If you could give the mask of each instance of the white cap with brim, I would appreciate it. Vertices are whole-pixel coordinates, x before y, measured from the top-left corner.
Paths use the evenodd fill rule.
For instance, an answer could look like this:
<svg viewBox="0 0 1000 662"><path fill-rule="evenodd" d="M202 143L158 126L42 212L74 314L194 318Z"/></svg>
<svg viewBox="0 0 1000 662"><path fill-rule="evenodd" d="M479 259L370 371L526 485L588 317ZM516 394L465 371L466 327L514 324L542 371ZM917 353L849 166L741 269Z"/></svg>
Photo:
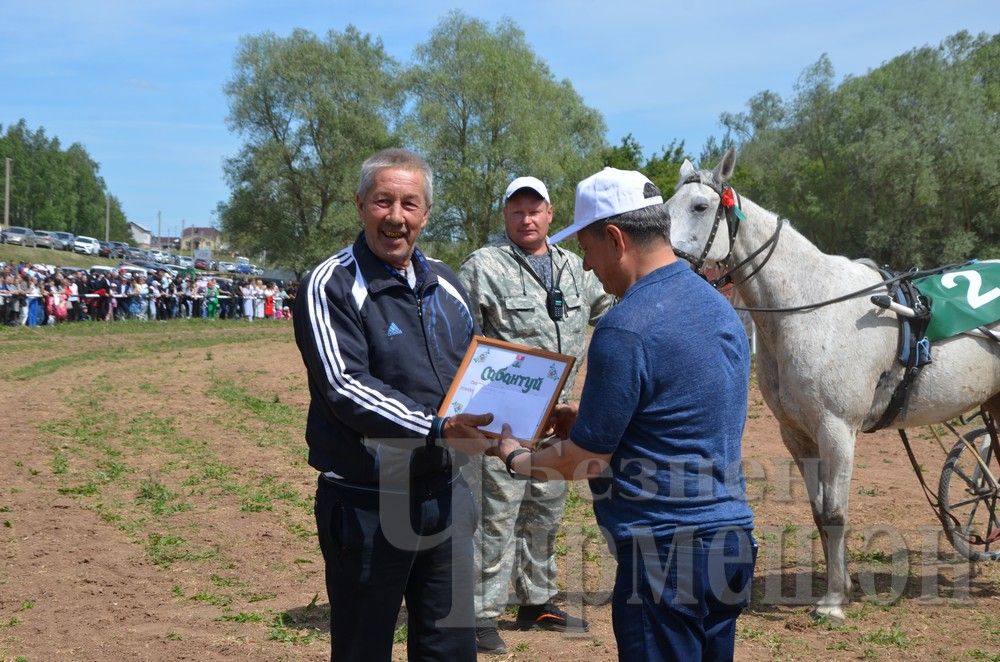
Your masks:
<svg viewBox="0 0 1000 662"><path fill-rule="evenodd" d="M545 185L542 181L534 177L528 176L515 178L507 188L504 195L504 204L517 192L526 188L532 190L542 197L546 202L550 202L549 194Z"/></svg>
<svg viewBox="0 0 1000 662"><path fill-rule="evenodd" d="M601 171L581 181L576 188L574 215L574 222L551 237L549 243L554 244L574 234L596 221L657 204L663 204L662 195L647 196L650 192L647 187L655 188L650 180L638 171L628 171L607 167Z"/></svg>

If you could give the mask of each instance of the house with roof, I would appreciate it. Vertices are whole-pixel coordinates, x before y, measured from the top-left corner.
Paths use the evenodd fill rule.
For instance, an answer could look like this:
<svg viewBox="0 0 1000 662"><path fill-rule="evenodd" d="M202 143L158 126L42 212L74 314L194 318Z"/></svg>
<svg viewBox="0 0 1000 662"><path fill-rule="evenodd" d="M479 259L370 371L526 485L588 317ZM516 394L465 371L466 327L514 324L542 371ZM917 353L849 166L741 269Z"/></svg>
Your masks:
<svg viewBox="0 0 1000 662"><path fill-rule="evenodd" d="M128 228L133 241L134 245L147 248L151 245L152 239L152 231L133 221L128 221Z"/></svg>

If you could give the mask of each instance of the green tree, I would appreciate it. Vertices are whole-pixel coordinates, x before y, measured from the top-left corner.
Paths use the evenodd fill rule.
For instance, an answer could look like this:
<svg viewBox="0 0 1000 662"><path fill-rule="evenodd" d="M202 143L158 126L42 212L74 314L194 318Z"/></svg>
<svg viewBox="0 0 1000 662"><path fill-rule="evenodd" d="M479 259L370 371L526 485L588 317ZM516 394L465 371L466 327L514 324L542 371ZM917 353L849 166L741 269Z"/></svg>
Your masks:
<svg viewBox="0 0 1000 662"><path fill-rule="evenodd" d="M996 64L1000 51L999 38L962 32L946 39L939 47L914 49L861 76L849 77L837 86L831 64L825 55L803 72L796 85L794 97L786 102L768 91L754 96L743 113L724 114L721 121L742 152L733 185L767 207L793 220L797 228L828 252L870 257L899 268L946 263L973 257L991 257L1000 251L1000 224L995 215L1000 202L1000 124Z"/></svg>
<svg viewBox="0 0 1000 662"><path fill-rule="evenodd" d="M104 238L106 199L110 198L110 238L115 239L126 239L129 234L126 220L117 199L108 193L105 183L99 174L99 166L89 155L82 145L75 143L64 151L57 137L48 138L43 127L33 131L23 119L8 128L0 138L0 158L12 159L11 204L11 223L38 229L64 231Z"/></svg>
<svg viewBox="0 0 1000 662"><path fill-rule="evenodd" d="M602 166L616 168L622 170L637 170L641 167L643 155L641 146L631 133L623 137L620 144L607 147L602 152Z"/></svg>
<svg viewBox="0 0 1000 662"><path fill-rule="evenodd" d="M576 182L600 168L605 123L598 112L587 107L568 81L558 81L526 43L523 32L510 20L501 20L493 27L453 10L437 25L428 41L416 48L415 61L406 78L414 100L414 112L404 125L407 138L433 165L436 181L433 219L427 230L428 239L444 242L463 241L477 247L502 226L502 195L509 181L517 176L532 175L545 181L556 209L556 227L569 222Z"/></svg>
<svg viewBox="0 0 1000 662"><path fill-rule="evenodd" d="M396 63L385 53L382 42L349 26L342 34L331 30L324 40L305 30L295 30L287 39L268 33L243 38L236 56L234 77L224 87L230 103L229 125L246 140L240 153L226 162L225 171L232 190L230 199L218 206L222 228L232 244L251 254L265 250L275 262L302 271L354 239L358 229L353 203L360 163L373 152L396 143L392 131L402 99Z"/></svg>

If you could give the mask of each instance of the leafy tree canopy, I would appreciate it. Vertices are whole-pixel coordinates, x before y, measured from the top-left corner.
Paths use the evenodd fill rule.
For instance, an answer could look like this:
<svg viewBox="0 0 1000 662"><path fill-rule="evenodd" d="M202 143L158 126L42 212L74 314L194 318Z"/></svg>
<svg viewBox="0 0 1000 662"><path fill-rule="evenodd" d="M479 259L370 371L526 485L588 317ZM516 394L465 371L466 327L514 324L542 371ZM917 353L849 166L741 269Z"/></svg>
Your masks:
<svg viewBox="0 0 1000 662"><path fill-rule="evenodd" d="M67 231L75 234L104 238L106 222L106 205L110 202L109 237L114 240L126 240L131 236L117 197L110 195L99 173L99 166L79 143L75 143L63 150L59 138L47 136L44 128L30 129L25 120L21 120L0 134L0 176L4 176L4 158L11 158L10 224L51 231Z"/></svg>

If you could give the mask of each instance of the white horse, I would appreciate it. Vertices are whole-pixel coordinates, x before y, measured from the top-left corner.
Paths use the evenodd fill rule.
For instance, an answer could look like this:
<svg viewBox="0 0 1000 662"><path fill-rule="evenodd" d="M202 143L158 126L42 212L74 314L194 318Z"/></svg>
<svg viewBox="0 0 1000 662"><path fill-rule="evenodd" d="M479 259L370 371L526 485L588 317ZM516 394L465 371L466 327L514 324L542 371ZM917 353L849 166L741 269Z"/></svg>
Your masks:
<svg viewBox="0 0 1000 662"><path fill-rule="evenodd" d="M855 441L858 433L879 420L903 371L896 358L898 325L895 315L874 306L866 296L800 313L750 312L758 329L757 377L763 397L779 423L782 438L805 479L813 516L821 534L827 566L827 593L819 601L815 614L843 620L843 606L850 597L851 585L845 554L845 537ZM843 257L825 254L785 222L765 264L766 249L733 274L739 296L748 308L786 308L824 301L877 283L883 279L871 268ZM671 240L674 248L697 258L703 255L706 261L736 266L773 237L779 225L778 217L744 197L740 198L745 217L731 243L724 214L717 234L711 235L721 193L735 166L735 153L730 149L714 171L697 171L685 160L675 192L667 203L671 218ZM914 384L906 411L890 423L893 428L927 425L953 418L1000 394L1000 344L965 335L935 343L932 350L933 362L925 366ZM744 283L739 281L759 266L761 270ZM996 400L987 407L996 414Z"/></svg>

